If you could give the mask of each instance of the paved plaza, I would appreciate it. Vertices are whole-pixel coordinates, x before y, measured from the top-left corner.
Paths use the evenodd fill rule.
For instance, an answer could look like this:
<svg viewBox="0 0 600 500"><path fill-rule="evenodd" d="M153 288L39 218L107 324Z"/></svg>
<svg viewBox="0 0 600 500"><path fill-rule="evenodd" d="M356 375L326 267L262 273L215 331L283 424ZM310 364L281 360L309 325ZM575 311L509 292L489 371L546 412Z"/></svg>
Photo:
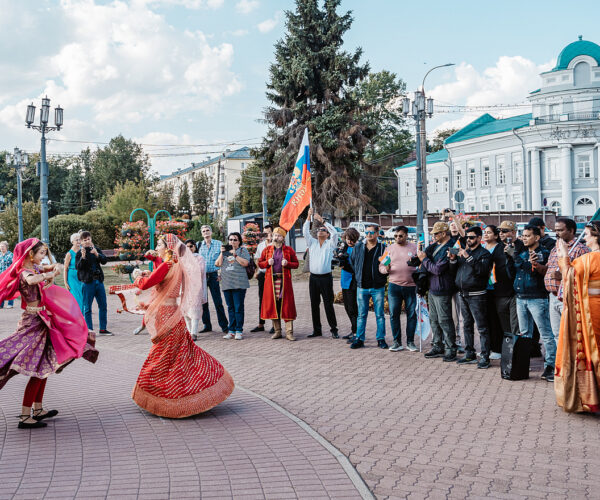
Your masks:
<svg viewBox="0 0 600 500"><path fill-rule="evenodd" d="M296 342L270 339L268 333L248 334L243 341L225 340L218 333L202 334L198 343L225 364L238 385L230 399L204 415L181 420L160 419L139 409L129 397L150 342L147 335L132 336L140 317L116 313L117 299L109 297L109 328L116 336L97 339L101 354L96 366L80 360L48 381L45 404L62 412L45 430L18 430L15 425L26 377L14 377L0 393L0 498L274 498L419 498L598 498L600 494L600 418L566 414L556 406L552 384L540 379L542 361L532 363L531 380L515 382L501 380L497 360L489 370L426 359L419 353L384 351L376 347L374 317L369 320L366 349L350 350L345 341L328 338L306 339L311 330L308 283L296 282L295 290L299 319L295 323ZM0 338L13 332L21 309L0 311ZM257 289L252 287L246 299L246 332L256 325ZM342 335L349 325L342 306L335 306Z"/></svg>

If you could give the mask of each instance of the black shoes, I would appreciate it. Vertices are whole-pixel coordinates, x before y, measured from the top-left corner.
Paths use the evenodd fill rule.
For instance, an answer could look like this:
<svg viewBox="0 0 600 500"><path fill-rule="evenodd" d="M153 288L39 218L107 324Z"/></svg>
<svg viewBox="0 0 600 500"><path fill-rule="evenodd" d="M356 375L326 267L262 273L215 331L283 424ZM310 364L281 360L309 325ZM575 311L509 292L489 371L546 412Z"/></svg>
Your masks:
<svg viewBox="0 0 600 500"><path fill-rule="evenodd" d="M348 344L352 344L353 343L355 339L355 335L349 335L351 336L346 336L348 337L347 342Z"/></svg>
<svg viewBox="0 0 600 500"><path fill-rule="evenodd" d="M364 347L364 342L361 340L355 340L350 346L351 349L356 349Z"/></svg>
<svg viewBox="0 0 600 500"><path fill-rule="evenodd" d="M270 334L274 334L275 332L275 331L274 327L272 327L269 332Z"/></svg>
<svg viewBox="0 0 600 500"><path fill-rule="evenodd" d="M98 333L99 335L104 336L112 336L115 335L111 332L105 329L100 329Z"/></svg>
<svg viewBox="0 0 600 500"><path fill-rule="evenodd" d="M260 332L264 332L265 330L264 325L260 325L250 330L251 333Z"/></svg>
<svg viewBox="0 0 600 500"><path fill-rule="evenodd" d="M48 413L42 414L40 413L44 410L33 410L33 414L32 418L38 422L39 422L47 418L51 418L56 416L58 414L58 410L50 410L46 412Z"/></svg>
<svg viewBox="0 0 600 500"><path fill-rule="evenodd" d="M351 333L351 334L346 335L342 337L342 339L347 340L348 340L354 337L354 334Z"/></svg>
<svg viewBox="0 0 600 500"><path fill-rule="evenodd" d="M457 356L456 352L451 352L449 353L444 355L443 360L443 362L453 362L457 360Z"/></svg>
<svg viewBox="0 0 600 500"><path fill-rule="evenodd" d="M461 365L477 363L477 359L474 353L472 354L468 354L465 356L457 360L457 364Z"/></svg>
<svg viewBox="0 0 600 500"><path fill-rule="evenodd" d="M28 429L43 428L47 426L47 423L39 421L31 422L27 422L28 419L29 421L30 416L28 415L21 415L19 416L20 420L17 427L20 429Z"/></svg>
<svg viewBox="0 0 600 500"><path fill-rule="evenodd" d="M309 336L308 334L308 338L311 338L318 337L322 336L322 333L312 332Z"/></svg>
<svg viewBox="0 0 600 500"><path fill-rule="evenodd" d="M431 350L424 354L424 357L430 359L434 358L443 357L444 353L440 350L436 348L432 348Z"/></svg>
<svg viewBox="0 0 600 500"><path fill-rule="evenodd" d="M212 332L212 327L205 327L198 333L203 333Z"/></svg>
<svg viewBox="0 0 600 500"><path fill-rule="evenodd" d="M378 347L382 349L389 349L389 347L387 343L382 339L383 340L378 340Z"/></svg>
<svg viewBox="0 0 600 500"><path fill-rule="evenodd" d="M332 332L332 338L337 339L341 338L340 337L338 333L336 332Z"/></svg>
<svg viewBox="0 0 600 500"><path fill-rule="evenodd" d="M554 380L554 367L552 366L546 366L543 373L542 372L541 378L546 380L549 382L553 382Z"/></svg>
<svg viewBox="0 0 600 500"><path fill-rule="evenodd" d="M486 369L490 367L490 362L489 358L487 358L481 357L477 365L477 368L480 369Z"/></svg>

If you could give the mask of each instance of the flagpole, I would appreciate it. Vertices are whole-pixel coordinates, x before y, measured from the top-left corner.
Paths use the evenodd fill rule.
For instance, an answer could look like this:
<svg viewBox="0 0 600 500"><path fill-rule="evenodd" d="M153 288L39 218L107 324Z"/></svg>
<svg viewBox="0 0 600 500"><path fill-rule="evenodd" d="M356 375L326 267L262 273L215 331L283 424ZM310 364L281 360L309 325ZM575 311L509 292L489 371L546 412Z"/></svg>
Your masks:
<svg viewBox="0 0 600 500"><path fill-rule="evenodd" d="M577 244L579 243L583 236L585 229L580 233L580 234L575 243L571 248L568 253L570 257L571 253ZM595 213L590 220L590 221L595 220L599 220L600 218L600 207Z"/></svg>

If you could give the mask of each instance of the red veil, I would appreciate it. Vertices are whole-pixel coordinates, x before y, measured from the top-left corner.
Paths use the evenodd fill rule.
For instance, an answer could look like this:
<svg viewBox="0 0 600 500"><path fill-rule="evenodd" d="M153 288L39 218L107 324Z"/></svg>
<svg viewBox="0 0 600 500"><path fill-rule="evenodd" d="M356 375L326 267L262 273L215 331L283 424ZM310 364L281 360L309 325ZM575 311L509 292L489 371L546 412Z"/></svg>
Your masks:
<svg viewBox="0 0 600 500"><path fill-rule="evenodd" d="M59 286L53 285L47 288L40 284L41 300L40 305L46 308L38 313L48 327L51 342L56 354L57 362L61 364L82 356L88 339L88 329L78 304L72 294ZM40 240L32 237L16 245L13 254L13 264L0 275L0 301L14 299L20 295L19 289L20 275L24 268L25 259L29 256L29 252ZM25 310L26 304L23 299L20 306Z"/></svg>

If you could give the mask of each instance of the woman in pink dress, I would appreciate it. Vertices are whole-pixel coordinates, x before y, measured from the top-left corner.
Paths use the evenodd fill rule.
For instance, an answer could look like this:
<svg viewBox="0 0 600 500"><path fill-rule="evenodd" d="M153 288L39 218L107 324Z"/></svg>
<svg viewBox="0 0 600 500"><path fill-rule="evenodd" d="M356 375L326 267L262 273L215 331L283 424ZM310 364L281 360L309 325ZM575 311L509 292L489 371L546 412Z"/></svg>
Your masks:
<svg viewBox="0 0 600 500"><path fill-rule="evenodd" d="M88 329L75 298L66 290L52 284L54 277L60 274L62 265L54 264L44 266L40 263L49 253L47 246L37 239L31 238L20 243L15 247L13 264L0 275L0 300L9 300L21 296L22 317L14 334L0 341L0 389L15 375L19 373L31 377L26 387L18 428L39 428L47 425L43 420L58 415L58 410L45 411L42 404L47 376L60 371L73 360L82 356L95 363L98 353L93 346L94 338L88 339Z"/></svg>

